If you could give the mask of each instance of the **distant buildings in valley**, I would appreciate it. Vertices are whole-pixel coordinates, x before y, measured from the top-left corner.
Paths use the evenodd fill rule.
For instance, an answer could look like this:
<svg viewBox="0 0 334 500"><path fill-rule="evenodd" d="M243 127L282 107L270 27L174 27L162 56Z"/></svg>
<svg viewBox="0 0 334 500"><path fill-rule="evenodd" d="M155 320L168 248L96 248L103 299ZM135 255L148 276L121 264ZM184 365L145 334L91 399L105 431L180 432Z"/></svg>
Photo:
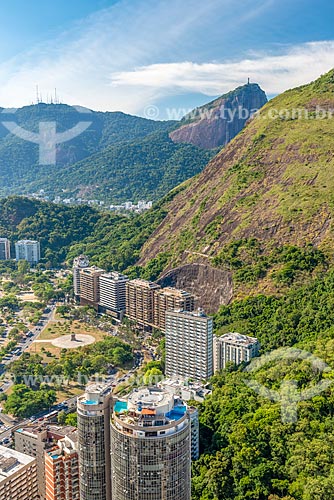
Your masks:
<svg viewBox="0 0 334 500"><path fill-rule="evenodd" d="M62 197L58 195L54 197L50 195L43 189L37 192L27 195L27 197L35 199L42 201L51 202L56 204L73 205L88 205L93 206L120 213L125 212L129 212L140 213L147 210L151 209L153 205L152 201L141 200L136 203L132 201L127 201L123 203L119 204L108 204L107 202L95 199L86 199L79 197Z"/></svg>

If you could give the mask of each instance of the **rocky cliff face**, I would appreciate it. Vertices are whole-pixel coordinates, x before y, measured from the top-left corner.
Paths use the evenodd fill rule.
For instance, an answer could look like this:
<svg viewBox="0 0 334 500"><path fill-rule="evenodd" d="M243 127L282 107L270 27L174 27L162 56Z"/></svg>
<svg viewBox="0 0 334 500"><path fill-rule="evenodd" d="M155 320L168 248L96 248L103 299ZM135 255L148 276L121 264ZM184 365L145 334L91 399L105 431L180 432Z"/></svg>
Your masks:
<svg viewBox="0 0 334 500"><path fill-rule="evenodd" d="M164 287L172 286L192 293L195 297L196 303L196 307L204 308L207 313L212 314L216 312L221 305L229 303L233 295L232 274L228 271L222 270L214 268L207 263L197 263L182 265L165 273L157 282Z"/></svg>
<svg viewBox="0 0 334 500"><path fill-rule="evenodd" d="M190 143L208 149L224 146L230 142L242 129L249 118L267 102L267 98L265 92L260 88L258 84L247 84L236 89L204 106L197 108L183 119L179 128L169 134L171 138L175 143Z"/></svg>

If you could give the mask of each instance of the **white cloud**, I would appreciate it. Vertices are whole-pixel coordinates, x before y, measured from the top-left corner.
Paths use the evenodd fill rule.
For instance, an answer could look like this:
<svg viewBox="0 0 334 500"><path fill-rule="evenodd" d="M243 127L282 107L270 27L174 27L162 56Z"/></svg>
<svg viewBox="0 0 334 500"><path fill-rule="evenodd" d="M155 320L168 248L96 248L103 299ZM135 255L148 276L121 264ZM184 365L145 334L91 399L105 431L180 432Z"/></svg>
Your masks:
<svg viewBox="0 0 334 500"><path fill-rule="evenodd" d="M246 82L249 76L253 82L259 83L269 95L278 94L288 89L311 81L328 71L334 66L334 40L325 42L312 42L287 48L280 55L253 54L252 57L238 61L232 61L221 63L207 63L201 64L190 62L185 62L166 64L155 64L138 68L134 71L114 73L111 77L113 87L132 87L141 88L145 87L151 89L158 99L165 92L183 93L188 92L197 92L212 96L218 95L228 91L241 84Z"/></svg>
<svg viewBox="0 0 334 500"><path fill-rule="evenodd" d="M239 61L216 60L211 62L225 42L230 42L234 35L250 28L252 22L274 4L276 0L245 0L239 3L234 0L168 0L119 0L111 6L79 22L56 39L47 41L10 60L0 63L0 106L13 107L29 104L35 97L35 87L37 83L44 99L53 92L56 86L63 102L85 106L99 110L118 110L141 114L148 103L159 103L170 96L196 92L209 96L221 94L247 81L248 77L257 82L271 95L286 89L309 81L331 68L334 54L334 41L310 43L281 50L280 54L251 54Z"/></svg>
<svg viewBox="0 0 334 500"><path fill-rule="evenodd" d="M199 26L204 27L212 20L218 7L231 2L231 0L209 0L204 3L198 0L185 0L184 4L176 0L163 1L151 0L119 0L113 6L98 12L74 26L72 30L64 34L57 39L41 44L10 60L0 64L0 105L8 107L28 104L35 98L35 87L38 83L44 99L53 92L56 86L64 102L79 104L96 109L135 112L142 108L143 103L154 97L155 93L146 87L130 94L122 89L110 86L110 73L153 62L162 56L166 61L174 54L178 54L181 39L189 34L194 33Z"/></svg>

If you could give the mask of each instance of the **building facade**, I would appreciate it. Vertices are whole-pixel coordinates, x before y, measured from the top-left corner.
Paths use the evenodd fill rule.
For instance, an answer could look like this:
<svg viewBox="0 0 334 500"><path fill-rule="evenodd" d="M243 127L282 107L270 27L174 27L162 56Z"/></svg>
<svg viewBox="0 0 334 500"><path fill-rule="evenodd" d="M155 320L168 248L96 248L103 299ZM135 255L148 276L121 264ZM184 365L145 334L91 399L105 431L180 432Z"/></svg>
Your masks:
<svg viewBox="0 0 334 500"><path fill-rule="evenodd" d="M26 260L30 265L35 265L39 262L40 258L40 244L38 241L30 240L19 240L15 245L15 249L16 261L22 260Z"/></svg>
<svg viewBox="0 0 334 500"><path fill-rule="evenodd" d="M137 390L130 394L126 401L118 401L114 404L111 422L111 455L113 500L190 500L191 496L191 422L189 413L182 401L176 399L169 393L156 388L146 388Z"/></svg>
<svg viewBox="0 0 334 500"><path fill-rule="evenodd" d="M77 439L77 431L70 436L67 436L58 442L58 444L45 453L45 473L46 491L45 500L80 500L79 483L79 471Z"/></svg>
<svg viewBox="0 0 334 500"><path fill-rule="evenodd" d="M111 397L110 388L107 386L92 385L87 387L84 395L78 398L77 408L78 418L78 447L80 482L80 500L111 500L110 436L110 415Z"/></svg>
<svg viewBox="0 0 334 500"><path fill-rule="evenodd" d="M177 310L194 311L194 306L195 300L194 296L189 293L185 291L174 288L168 287L155 291L154 296L154 318L153 322L156 328L165 331L166 323L166 312L169 310Z"/></svg>
<svg viewBox="0 0 334 500"><path fill-rule="evenodd" d="M79 271L80 289L80 305L88 305L94 307L97 311L100 298L100 288L99 279L100 275L105 271L95 266L85 268L81 268Z"/></svg>
<svg viewBox="0 0 334 500"><path fill-rule="evenodd" d="M126 284L129 280L128 277L117 272L112 272L110 273L104 273L100 275L99 280L100 292L99 307L101 311L109 314L116 319L121 320L126 310Z"/></svg>
<svg viewBox="0 0 334 500"><path fill-rule="evenodd" d="M53 447L57 441L73 434L76 430L76 428L71 426L63 426L50 425L47 423L37 424L39 425L34 424L18 429L14 432L14 442L15 450L22 453L30 456L36 458L37 466L38 489L39 497L43 500L45 500L46 491L45 482L45 451Z"/></svg>
<svg viewBox="0 0 334 500"><path fill-rule="evenodd" d="M37 476L36 458L31 457L0 445L0 500L38 500Z"/></svg>
<svg viewBox="0 0 334 500"><path fill-rule="evenodd" d="M129 319L136 322L137 326L151 328L154 326L154 293L162 288L156 283L140 279L136 279L127 282L126 287L126 314Z"/></svg>
<svg viewBox="0 0 334 500"><path fill-rule="evenodd" d="M260 345L258 339L237 333L228 333L220 337L214 336L214 347L213 351L214 359L214 371L216 372L226 368L227 363L231 363L238 365L243 362L248 362L252 358L259 355Z"/></svg>
<svg viewBox="0 0 334 500"><path fill-rule="evenodd" d="M80 298L80 270L89 267L89 261L88 257L84 255L79 255L81 256L76 257L73 262L73 282L74 294L77 300Z"/></svg>
<svg viewBox="0 0 334 500"><path fill-rule="evenodd" d="M8 260L11 258L10 245L10 241L6 238L0 238L0 260Z"/></svg>
<svg viewBox="0 0 334 500"><path fill-rule="evenodd" d="M197 381L205 380L209 378L213 375L213 320L209 317L199 310L198 312L176 311L167 311L166 316L166 329L165 333L166 345L166 368L165 372L167 377L180 377Z"/></svg>

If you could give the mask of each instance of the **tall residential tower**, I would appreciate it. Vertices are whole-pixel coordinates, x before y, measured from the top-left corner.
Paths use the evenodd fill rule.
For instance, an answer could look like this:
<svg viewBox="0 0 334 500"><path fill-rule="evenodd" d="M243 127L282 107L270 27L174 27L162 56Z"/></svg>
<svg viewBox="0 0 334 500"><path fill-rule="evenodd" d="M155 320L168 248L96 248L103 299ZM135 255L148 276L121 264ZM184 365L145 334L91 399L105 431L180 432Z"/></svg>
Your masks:
<svg viewBox="0 0 334 500"><path fill-rule="evenodd" d="M191 496L191 418L186 406L179 400L175 399L172 394L157 388L146 388L133 391L125 401L117 401L114 405L111 422L111 444L112 488L113 500L190 500Z"/></svg>
<svg viewBox="0 0 334 500"><path fill-rule="evenodd" d="M0 260L6 260L10 259L11 255L10 248L10 241L6 238L0 238Z"/></svg>
<svg viewBox="0 0 334 500"><path fill-rule="evenodd" d="M84 395L78 398L77 408L78 418L78 449L80 480L80 500L111 500L111 479L110 456L110 416L111 396L110 387L102 385L91 385L87 387Z"/></svg>
<svg viewBox="0 0 334 500"><path fill-rule="evenodd" d="M184 311L167 311L166 318L166 377L180 377L197 381L205 380L209 378L213 375L213 319L208 317L200 309L197 313Z"/></svg>
<svg viewBox="0 0 334 500"><path fill-rule="evenodd" d="M30 240L21 240L15 243L15 247L16 261L23 260L27 260L30 265L34 265L38 263L40 259L40 244L38 241Z"/></svg>
<svg viewBox="0 0 334 500"><path fill-rule="evenodd" d="M80 270L89 267L89 260L87 256L85 255L81 255L77 257L76 257L73 262L73 280L74 294L77 300L80 298Z"/></svg>

